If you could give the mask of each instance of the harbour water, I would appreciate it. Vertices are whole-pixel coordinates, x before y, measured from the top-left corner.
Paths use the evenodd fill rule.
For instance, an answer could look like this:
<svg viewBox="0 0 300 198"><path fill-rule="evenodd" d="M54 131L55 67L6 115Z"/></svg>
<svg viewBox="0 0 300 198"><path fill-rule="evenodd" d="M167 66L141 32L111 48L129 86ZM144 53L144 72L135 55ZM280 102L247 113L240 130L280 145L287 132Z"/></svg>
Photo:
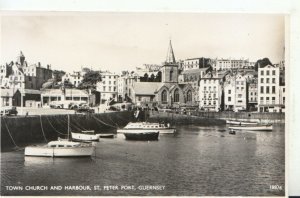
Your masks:
<svg viewBox="0 0 300 198"><path fill-rule="evenodd" d="M159 141L127 141L121 133L115 139L103 139L97 144L96 153L93 158L52 158L24 157L24 150L1 153L1 195L61 195L110 196L125 195L140 196L138 195L187 196L283 196L285 192L285 140L284 125L275 125L273 132L239 132L235 135L229 134L226 126L203 126L189 125L177 127L177 133L173 135L168 134L160 135Z"/></svg>

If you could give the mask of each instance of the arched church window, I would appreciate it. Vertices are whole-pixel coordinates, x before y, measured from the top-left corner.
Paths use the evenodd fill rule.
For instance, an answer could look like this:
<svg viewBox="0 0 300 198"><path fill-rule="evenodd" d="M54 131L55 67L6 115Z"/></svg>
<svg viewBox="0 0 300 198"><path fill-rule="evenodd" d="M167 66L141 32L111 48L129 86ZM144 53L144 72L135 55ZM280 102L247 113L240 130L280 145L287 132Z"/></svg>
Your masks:
<svg viewBox="0 0 300 198"><path fill-rule="evenodd" d="M179 91L177 88L174 92L174 102L179 102Z"/></svg>
<svg viewBox="0 0 300 198"><path fill-rule="evenodd" d="M187 102L191 102L192 100L192 92L193 91L189 90L188 90L187 95L186 99L187 97Z"/></svg>
<svg viewBox="0 0 300 198"><path fill-rule="evenodd" d="M163 90L161 96L162 103L166 103L167 101L167 91L165 90Z"/></svg>

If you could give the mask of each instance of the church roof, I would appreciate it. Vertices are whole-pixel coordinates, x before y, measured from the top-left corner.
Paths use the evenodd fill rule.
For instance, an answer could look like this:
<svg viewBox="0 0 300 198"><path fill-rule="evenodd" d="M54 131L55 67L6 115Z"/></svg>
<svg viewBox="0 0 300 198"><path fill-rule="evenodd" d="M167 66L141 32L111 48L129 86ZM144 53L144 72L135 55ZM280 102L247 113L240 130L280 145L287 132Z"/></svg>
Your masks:
<svg viewBox="0 0 300 198"><path fill-rule="evenodd" d="M136 82L135 84L134 82L133 88L136 95L155 95L155 92L164 84L160 82Z"/></svg>

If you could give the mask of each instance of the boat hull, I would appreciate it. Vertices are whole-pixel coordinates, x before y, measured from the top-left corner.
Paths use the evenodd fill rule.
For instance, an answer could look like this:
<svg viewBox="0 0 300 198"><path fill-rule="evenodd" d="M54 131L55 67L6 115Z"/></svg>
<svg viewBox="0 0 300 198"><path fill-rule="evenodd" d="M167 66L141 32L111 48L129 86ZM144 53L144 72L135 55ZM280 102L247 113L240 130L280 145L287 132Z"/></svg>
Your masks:
<svg viewBox="0 0 300 198"><path fill-rule="evenodd" d="M76 133L72 132L72 139L78 141L99 141L100 135L98 134L88 134Z"/></svg>
<svg viewBox="0 0 300 198"><path fill-rule="evenodd" d="M136 128L135 129L133 128L128 129L124 128L122 129L118 129L117 132L120 133L142 133L140 132L146 133L153 132L153 129L150 129ZM161 134L172 134L176 132L175 128L155 128L155 130L156 130Z"/></svg>
<svg viewBox="0 0 300 198"><path fill-rule="evenodd" d="M229 127L229 129L236 130L241 130L256 131L272 131L273 129L273 127L271 126L238 126L234 127Z"/></svg>
<svg viewBox="0 0 300 198"><path fill-rule="evenodd" d="M240 121L226 120L226 124L239 125L257 125L257 122L248 122Z"/></svg>
<svg viewBox="0 0 300 198"><path fill-rule="evenodd" d="M140 140L147 141L154 140L158 140L159 134L159 132L155 132L151 131L153 132L144 132L136 133L130 132L124 133L125 138L128 140Z"/></svg>
<svg viewBox="0 0 300 198"><path fill-rule="evenodd" d="M94 151L94 147L79 147L73 148L75 147L67 148L61 148L57 147L53 148L52 147L34 146L30 146L25 148L25 156L30 156L49 157L89 157L93 155Z"/></svg>

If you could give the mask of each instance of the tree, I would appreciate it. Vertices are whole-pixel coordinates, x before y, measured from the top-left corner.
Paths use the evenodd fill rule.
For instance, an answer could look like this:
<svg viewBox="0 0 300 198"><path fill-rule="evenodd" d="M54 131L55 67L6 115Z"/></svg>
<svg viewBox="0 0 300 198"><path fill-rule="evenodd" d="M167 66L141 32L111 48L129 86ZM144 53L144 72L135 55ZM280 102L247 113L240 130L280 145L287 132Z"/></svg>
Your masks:
<svg viewBox="0 0 300 198"><path fill-rule="evenodd" d="M155 75L153 73L150 75L149 82L154 82L155 80Z"/></svg>
<svg viewBox="0 0 300 198"><path fill-rule="evenodd" d="M159 71L156 76L155 78L155 82L161 82L162 73L163 72Z"/></svg>
<svg viewBox="0 0 300 198"><path fill-rule="evenodd" d="M79 85L78 88L81 89L91 89L93 92L96 88L96 84L102 80L101 75L99 72L100 71L91 71L87 72L83 77L83 80L82 81Z"/></svg>
<svg viewBox="0 0 300 198"><path fill-rule="evenodd" d="M254 67L256 72L257 71L258 71L259 66L261 69L261 67L265 67L267 65L273 65L269 59L268 58L265 58L257 60L257 62L256 62Z"/></svg>
<svg viewBox="0 0 300 198"><path fill-rule="evenodd" d="M53 72L53 77L55 80L55 82L60 82L62 80L62 76L65 75L66 72L61 70L53 70L52 74Z"/></svg>

